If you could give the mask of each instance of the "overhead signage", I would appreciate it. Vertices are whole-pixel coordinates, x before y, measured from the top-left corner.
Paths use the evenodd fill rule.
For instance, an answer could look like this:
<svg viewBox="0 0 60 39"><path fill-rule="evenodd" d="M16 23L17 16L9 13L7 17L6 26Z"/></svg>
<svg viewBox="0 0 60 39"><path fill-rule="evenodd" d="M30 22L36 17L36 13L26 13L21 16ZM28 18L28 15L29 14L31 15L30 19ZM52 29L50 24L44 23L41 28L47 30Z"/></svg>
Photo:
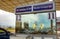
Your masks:
<svg viewBox="0 0 60 39"><path fill-rule="evenodd" d="M33 11L36 11L47 10L53 9L53 4L51 3L49 4L48 4L36 5L33 6Z"/></svg>
<svg viewBox="0 0 60 39"><path fill-rule="evenodd" d="M37 11L42 12L50 10L49 11L55 10L55 6L53 2L46 2L44 3L32 5L21 7L17 7L16 10L16 14L24 14L22 13L26 14L25 13L37 12L39 12Z"/></svg>
<svg viewBox="0 0 60 39"><path fill-rule="evenodd" d="M16 13L23 12L31 12L32 10L32 6L27 6L23 7L20 7L16 8Z"/></svg>

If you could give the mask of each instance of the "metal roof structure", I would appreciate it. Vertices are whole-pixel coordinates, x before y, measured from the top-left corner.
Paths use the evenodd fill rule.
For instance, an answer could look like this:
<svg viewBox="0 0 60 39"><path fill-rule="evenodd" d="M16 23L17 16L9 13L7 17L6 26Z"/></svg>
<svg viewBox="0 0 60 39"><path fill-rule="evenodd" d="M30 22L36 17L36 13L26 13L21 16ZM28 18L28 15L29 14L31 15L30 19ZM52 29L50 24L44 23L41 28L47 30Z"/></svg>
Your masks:
<svg viewBox="0 0 60 39"><path fill-rule="evenodd" d="M0 9L10 12L14 13L14 9L18 6L22 6L26 5L35 4L47 1L49 0L0 0ZM55 0L56 4L56 10L60 10L60 0Z"/></svg>

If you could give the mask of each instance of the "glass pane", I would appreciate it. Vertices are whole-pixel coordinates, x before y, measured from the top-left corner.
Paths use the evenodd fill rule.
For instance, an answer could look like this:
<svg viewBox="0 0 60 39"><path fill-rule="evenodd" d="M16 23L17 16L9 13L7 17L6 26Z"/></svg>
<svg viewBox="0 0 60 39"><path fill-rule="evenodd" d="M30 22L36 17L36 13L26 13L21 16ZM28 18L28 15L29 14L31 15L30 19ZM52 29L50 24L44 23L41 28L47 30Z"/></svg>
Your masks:
<svg viewBox="0 0 60 39"><path fill-rule="evenodd" d="M51 19L49 19L49 17L48 13L40 13L38 14L31 14L21 15L22 28L22 31L21 32L25 33L29 34L27 33L34 34L51 34L55 32L56 34L56 20L54 19L53 18L52 23L53 27L51 29ZM54 30L53 31L53 32L50 31Z"/></svg>

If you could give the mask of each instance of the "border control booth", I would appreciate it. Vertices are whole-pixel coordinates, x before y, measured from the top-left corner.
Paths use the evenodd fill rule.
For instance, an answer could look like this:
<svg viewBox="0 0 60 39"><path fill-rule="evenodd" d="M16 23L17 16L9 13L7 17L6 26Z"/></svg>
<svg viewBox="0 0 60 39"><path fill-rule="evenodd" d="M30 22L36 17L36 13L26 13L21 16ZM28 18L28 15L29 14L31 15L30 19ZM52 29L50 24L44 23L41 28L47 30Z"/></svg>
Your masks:
<svg viewBox="0 0 60 39"><path fill-rule="evenodd" d="M24 6L19 7L21 6L16 7L15 11L16 17L16 21L21 23L18 24L21 25L17 28L16 29L16 35L18 31L20 34L29 35L25 38L27 39L31 37L33 37L30 39L57 39L57 31L56 20L56 16L55 3L51 1L52 2L47 1L49 2L38 3L40 4L36 4ZM17 27L17 26L16 25L16 27ZM18 29L19 28L21 29Z"/></svg>

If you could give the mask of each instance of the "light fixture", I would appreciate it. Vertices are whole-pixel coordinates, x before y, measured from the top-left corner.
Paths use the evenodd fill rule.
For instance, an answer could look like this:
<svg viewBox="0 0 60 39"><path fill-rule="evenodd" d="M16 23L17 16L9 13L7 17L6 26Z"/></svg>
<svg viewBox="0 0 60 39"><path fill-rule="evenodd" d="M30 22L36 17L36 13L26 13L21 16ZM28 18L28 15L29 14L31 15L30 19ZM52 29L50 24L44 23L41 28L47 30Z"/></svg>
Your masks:
<svg viewBox="0 0 60 39"><path fill-rule="evenodd" d="M55 1L53 0L48 0L51 1Z"/></svg>

